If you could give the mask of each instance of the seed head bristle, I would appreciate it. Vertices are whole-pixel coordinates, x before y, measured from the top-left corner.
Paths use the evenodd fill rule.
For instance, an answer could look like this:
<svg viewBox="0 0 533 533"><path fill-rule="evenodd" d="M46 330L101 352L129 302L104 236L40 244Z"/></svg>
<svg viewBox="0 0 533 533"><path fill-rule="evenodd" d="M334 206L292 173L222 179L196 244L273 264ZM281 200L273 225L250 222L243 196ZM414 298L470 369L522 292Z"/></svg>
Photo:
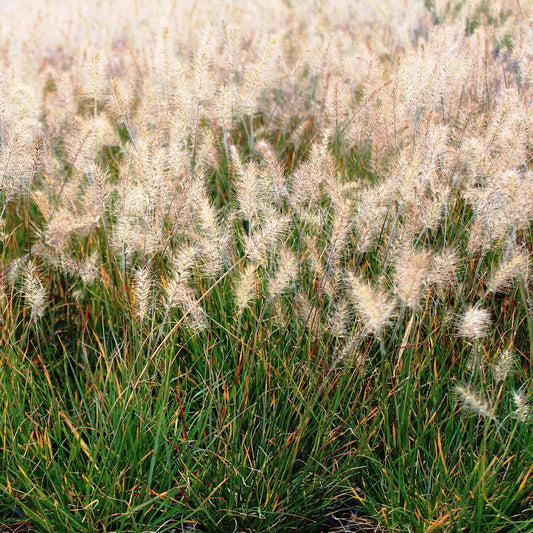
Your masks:
<svg viewBox="0 0 533 533"><path fill-rule="evenodd" d="M500 352L498 357L495 362L491 366L492 374L493 378L496 382L500 382L505 380L511 371L514 364L514 355L510 349L505 349Z"/></svg>
<svg viewBox="0 0 533 533"><path fill-rule="evenodd" d="M381 334L384 328L390 321L394 314L395 308L394 302L388 298L387 294L377 289L372 288L370 283L353 273L348 273L347 281L351 290L350 294L358 312L362 319L366 332L378 336Z"/></svg>
<svg viewBox="0 0 533 533"><path fill-rule="evenodd" d="M278 262L280 263L277 271L269 281L268 289L270 297L273 298L280 295L289 288L290 284L295 280L298 275L298 261L294 253L289 248L284 246L280 250Z"/></svg>
<svg viewBox="0 0 533 533"><path fill-rule="evenodd" d="M516 280L521 279L525 279L528 273L529 256L526 250L518 250L511 255L507 260L501 263L497 269L492 275L488 284L488 292L496 292L504 290L511 285Z"/></svg>
<svg viewBox="0 0 533 533"><path fill-rule="evenodd" d="M339 303L338 303L334 313L330 317L328 323L328 328L330 332L334 337L341 338L345 337L349 328L349 324L352 319L352 313L350 307L350 303L348 299L342 298Z"/></svg>
<svg viewBox="0 0 533 533"><path fill-rule="evenodd" d="M521 391L513 391L513 402L515 406L515 409L512 414L514 418L515 418L521 422L527 422L531 417L531 410L530 405L526 398L525 394Z"/></svg>
<svg viewBox="0 0 533 533"><path fill-rule="evenodd" d="M37 267L33 261L29 261L25 267L23 274L22 293L27 306L31 311L32 315L37 318L41 318L43 315L47 305L47 293L38 273Z"/></svg>
<svg viewBox="0 0 533 533"><path fill-rule="evenodd" d="M151 273L148 266L144 266L136 271L134 278L134 290L136 309L136 314L142 322L148 314L150 309L152 297L151 296L152 286Z"/></svg>
<svg viewBox="0 0 533 533"><path fill-rule="evenodd" d="M454 388L458 398L465 409L472 411L481 417L494 418L494 411L490 404L478 391L474 391L472 388L462 385L458 385Z"/></svg>
<svg viewBox="0 0 533 533"><path fill-rule="evenodd" d="M394 278L396 294L402 304L413 309L415 308L426 281L430 263L429 253L423 250L419 251L409 250L400 254L396 264L396 270Z"/></svg>
<svg viewBox="0 0 533 533"><path fill-rule="evenodd" d="M243 313L241 312L254 301L257 294L257 264L252 262L247 264L244 270L240 275L237 281L234 291L234 299L235 305L239 313Z"/></svg>
<svg viewBox="0 0 533 533"><path fill-rule="evenodd" d="M480 339L486 336L489 327L491 323L490 315L488 311L484 309L472 307L465 312L459 324L459 335L462 337L474 340Z"/></svg>
<svg viewBox="0 0 533 533"><path fill-rule="evenodd" d="M176 278L171 278L168 282L165 288L167 309L172 308L181 308L182 312L187 315L186 322L193 331L200 331L206 329L208 325L206 312L199 304L193 289L181 280Z"/></svg>
<svg viewBox="0 0 533 533"><path fill-rule="evenodd" d="M428 275L428 282L440 289L452 286L456 283L456 271L459 263L459 259L455 250L451 249L447 249L442 252L434 256L431 263L431 268Z"/></svg>

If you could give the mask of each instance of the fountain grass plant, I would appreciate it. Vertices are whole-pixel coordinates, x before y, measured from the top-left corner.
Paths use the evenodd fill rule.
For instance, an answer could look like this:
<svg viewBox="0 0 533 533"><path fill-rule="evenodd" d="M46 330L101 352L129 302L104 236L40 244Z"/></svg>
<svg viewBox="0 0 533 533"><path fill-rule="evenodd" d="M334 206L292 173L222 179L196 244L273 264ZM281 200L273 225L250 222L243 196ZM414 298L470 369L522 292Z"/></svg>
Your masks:
<svg viewBox="0 0 533 533"><path fill-rule="evenodd" d="M533 530L532 380L533 312L530 270L533 220L531 2L411 2L282 2L264 2L161 2L92 4L20 3L6 11L0 24L0 189L1 199L0 344L0 520L3 530L58 533L199 531L220 532L343 531L525 533Z"/></svg>

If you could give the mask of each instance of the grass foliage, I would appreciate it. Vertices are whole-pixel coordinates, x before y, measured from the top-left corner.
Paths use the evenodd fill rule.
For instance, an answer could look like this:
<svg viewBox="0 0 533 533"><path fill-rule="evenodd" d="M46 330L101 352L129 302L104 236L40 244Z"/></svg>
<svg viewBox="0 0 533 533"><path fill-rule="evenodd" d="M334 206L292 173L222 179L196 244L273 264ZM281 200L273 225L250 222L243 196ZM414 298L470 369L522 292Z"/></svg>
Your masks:
<svg viewBox="0 0 533 533"><path fill-rule="evenodd" d="M526 533L533 530L532 388L533 318L531 267L533 205L531 1L391 1L145 2L27 2L6 6L0 22L0 407L0 523L4 529L61 533L186 531L235 532L333 531Z"/></svg>

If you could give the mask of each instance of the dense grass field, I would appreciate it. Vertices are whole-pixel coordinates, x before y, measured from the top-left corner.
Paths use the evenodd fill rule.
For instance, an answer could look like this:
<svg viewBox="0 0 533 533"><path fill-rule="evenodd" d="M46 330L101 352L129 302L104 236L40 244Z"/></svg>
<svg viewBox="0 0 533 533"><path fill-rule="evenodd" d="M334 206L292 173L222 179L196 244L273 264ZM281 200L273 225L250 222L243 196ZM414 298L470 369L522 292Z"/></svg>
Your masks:
<svg viewBox="0 0 533 533"><path fill-rule="evenodd" d="M417 0L249 0L118 1L0 0L0 531L71 533L254 532L529 533L533 531L533 417L532 413L533 299L531 256L533 245L533 0Z"/></svg>

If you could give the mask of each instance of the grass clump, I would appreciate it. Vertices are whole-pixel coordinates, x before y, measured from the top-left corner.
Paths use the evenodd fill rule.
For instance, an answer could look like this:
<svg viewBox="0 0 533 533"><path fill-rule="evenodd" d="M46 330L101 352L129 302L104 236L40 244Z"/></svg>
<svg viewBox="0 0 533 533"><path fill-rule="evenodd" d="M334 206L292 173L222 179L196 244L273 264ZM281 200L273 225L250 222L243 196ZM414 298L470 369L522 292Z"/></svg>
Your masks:
<svg viewBox="0 0 533 533"><path fill-rule="evenodd" d="M532 64L528 38L531 2L412 2L410 8L385 0L376 3L302 4L303 10L279 1L252 4L145 2L142 12L133 4L47 6L39 12L22 1L0 21L0 238L0 401L0 524L9 530L24 528L45 532L254 531L527 532L533 528L533 459L530 445L533 335L531 268L533 204L529 100Z"/></svg>

